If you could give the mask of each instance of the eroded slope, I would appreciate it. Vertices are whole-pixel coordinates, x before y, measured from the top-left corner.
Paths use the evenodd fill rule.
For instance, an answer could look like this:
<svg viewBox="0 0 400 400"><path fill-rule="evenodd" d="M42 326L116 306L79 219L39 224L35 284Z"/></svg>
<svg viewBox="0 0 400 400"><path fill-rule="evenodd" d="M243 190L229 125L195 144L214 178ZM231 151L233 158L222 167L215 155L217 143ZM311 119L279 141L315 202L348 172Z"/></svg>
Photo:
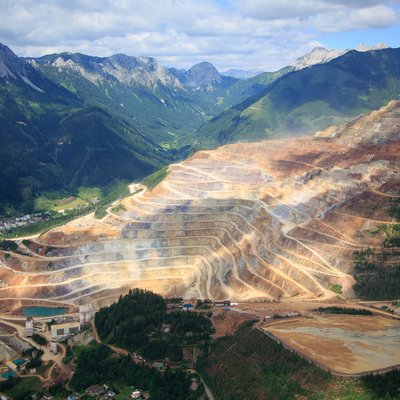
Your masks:
<svg viewBox="0 0 400 400"><path fill-rule="evenodd" d="M329 288L331 284L341 284L345 295L352 295L351 262L353 251L380 244L381 238L361 234L382 221L389 222L379 208L372 209L369 204L379 204L383 197L398 190L400 162L400 101L394 101L384 108L368 115L343 128L320 132L314 137L227 145L213 151L201 151L183 163L171 165L167 178L151 192L144 192L125 198L117 214L111 213L101 221L85 218L51 231L31 242L20 245L20 254L11 252L3 255L3 266L0 270L0 278L4 283L0 291L1 299L44 299L65 303L107 302L132 287L147 288L167 296L245 299L259 297L274 298L294 296L323 299L336 295Z"/></svg>

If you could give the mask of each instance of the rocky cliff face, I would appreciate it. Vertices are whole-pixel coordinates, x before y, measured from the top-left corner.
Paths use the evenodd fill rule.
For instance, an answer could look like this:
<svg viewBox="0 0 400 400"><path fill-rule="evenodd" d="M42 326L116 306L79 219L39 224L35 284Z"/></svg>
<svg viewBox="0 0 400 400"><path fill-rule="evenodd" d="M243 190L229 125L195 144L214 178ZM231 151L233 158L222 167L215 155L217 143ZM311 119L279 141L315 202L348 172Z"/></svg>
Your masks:
<svg viewBox="0 0 400 400"><path fill-rule="evenodd" d="M161 84L172 89L183 89L211 91L223 84L224 79L210 62L202 62L195 65L187 71L183 70L171 69L166 68L159 64L155 58L143 56L136 57L119 54L108 57L93 57L82 54L62 53L60 54L48 55L40 58L28 60L35 66L38 65L58 67L61 72L64 70L72 70L78 72L86 79L94 83L100 83L104 81L111 81L116 80L125 85L140 85L151 89ZM231 85L233 81L229 81Z"/></svg>
<svg viewBox="0 0 400 400"><path fill-rule="evenodd" d="M334 49L329 50L323 47L315 47L312 51L297 59L294 65L295 70L303 69L314 65L328 62L335 58L341 56L345 51Z"/></svg>
<svg viewBox="0 0 400 400"><path fill-rule="evenodd" d="M230 298L238 299L291 297L324 299L336 295L328 288L332 284L341 284L345 295L352 296L352 255L354 251L379 244L382 238L365 235L364 231L388 220L376 205L387 200L388 193L399 189L400 153L400 101L394 101L383 109L367 115L341 129L336 128L312 137L227 145L213 151L200 151L183 163L170 165L168 176L152 191L137 194L122 200L123 208L116 214L112 212L102 221L85 218L49 232L32 241L27 248L21 244L20 253L2 252L4 268L0 268L0 278L5 284L0 290L1 299L47 299L55 302L80 304L92 302L104 304L133 287L147 288L168 296L200 297L217 299Z"/></svg>
<svg viewBox="0 0 400 400"><path fill-rule="evenodd" d="M9 80L14 80L21 81L25 84L36 90L36 91L43 92L43 91L38 85L41 78L35 69L28 63L17 56L6 46L0 43L0 79Z"/></svg>
<svg viewBox="0 0 400 400"><path fill-rule="evenodd" d="M215 67L211 63L207 62L202 62L195 65L185 73L183 77L183 81L184 85L198 90L202 89L209 90L213 90L214 87L222 83L222 78Z"/></svg>
<svg viewBox="0 0 400 400"><path fill-rule="evenodd" d="M154 58L142 56L143 57L135 57L119 54L108 57L93 57L81 54L61 53L62 54L51 55L31 60L32 63L37 63L46 66L58 67L60 70L64 69L77 71L85 78L95 83L105 80L111 81L114 79L124 84L130 85L134 84L152 88L158 84L162 84L168 86L181 88L182 86L175 76L157 62Z"/></svg>

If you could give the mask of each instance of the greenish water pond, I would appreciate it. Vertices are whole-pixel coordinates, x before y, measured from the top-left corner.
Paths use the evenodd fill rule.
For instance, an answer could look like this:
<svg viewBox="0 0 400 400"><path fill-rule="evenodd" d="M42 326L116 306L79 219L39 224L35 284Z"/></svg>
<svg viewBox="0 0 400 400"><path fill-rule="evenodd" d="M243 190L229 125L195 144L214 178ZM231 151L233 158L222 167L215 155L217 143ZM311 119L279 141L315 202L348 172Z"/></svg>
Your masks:
<svg viewBox="0 0 400 400"><path fill-rule="evenodd" d="M47 307L35 306L32 306L28 307L24 307L22 308L22 312L24 316L39 317L48 317L60 315L65 314L68 310L67 308L63 307Z"/></svg>

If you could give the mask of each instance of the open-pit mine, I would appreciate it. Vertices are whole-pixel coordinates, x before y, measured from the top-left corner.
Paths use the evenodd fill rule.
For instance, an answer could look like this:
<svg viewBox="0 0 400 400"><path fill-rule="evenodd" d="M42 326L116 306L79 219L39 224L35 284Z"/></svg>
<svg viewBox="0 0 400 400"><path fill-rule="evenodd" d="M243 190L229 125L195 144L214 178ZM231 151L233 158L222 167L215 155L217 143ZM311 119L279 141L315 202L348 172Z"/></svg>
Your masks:
<svg viewBox="0 0 400 400"><path fill-rule="evenodd" d="M0 298L2 304L12 308L23 304L78 305L91 303L96 306L109 303L132 287L146 288L166 296L175 296L217 299L275 299L291 297L302 299L327 299L337 295L331 289L333 285L341 285L344 296L353 296L352 258L354 251L380 245L383 237L364 234L379 224L393 222L377 205L397 194L400 182L400 101L392 101L386 107L361 117L341 128L331 128L307 137L227 145L211 151L200 151L182 163L170 165L167 177L151 191L136 192L108 209L106 217L100 220L87 216L28 240L20 240L17 251L1 251Z"/></svg>

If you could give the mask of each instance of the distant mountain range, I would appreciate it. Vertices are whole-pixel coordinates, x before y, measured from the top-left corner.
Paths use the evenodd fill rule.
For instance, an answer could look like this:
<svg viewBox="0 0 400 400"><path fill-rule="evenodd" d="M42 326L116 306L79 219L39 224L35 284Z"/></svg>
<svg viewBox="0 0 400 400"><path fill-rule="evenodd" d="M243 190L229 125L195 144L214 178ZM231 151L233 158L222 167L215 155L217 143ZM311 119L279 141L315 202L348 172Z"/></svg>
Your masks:
<svg viewBox="0 0 400 400"><path fill-rule="evenodd" d="M211 64L205 63L198 64L188 71L171 70L160 65L153 57L132 57L121 54L103 58L78 54L60 53L27 60L48 78L77 95L83 102L105 108L125 121L143 134L170 148L177 148L187 140L182 138L192 135L201 123L222 111L225 107L235 104L238 99L217 102L217 97L228 87L238 81L231 78L222 78Z"/></svg>
<svg viewBox="0 0 400 400"><path fill-rule="evenodd" d="M114 179L138 180L165 164L184 158L194 149L215 146L237 140L252 140L278 134L295 134L308 132L356 115L367 110L378 107L391 98L397 98L399 94L399 50L391 49L363 52L351 51L341 55L335 51L317 48L294 64L275 72L264 72L244 80L245 72L231 73L237 77L221 75L214 66L207 62L200 63L187 70L166 68L150 57L133 57L119 54L108 57L95 57L77 53L52 54L37 58L19 58L5 45L0 46L0 213L9 206L29 211L35 197L46 190L62 190L69 192L82 185L104 186Z"/></svg>
<svg viewBox="0 0 400 400"><path fill-rule="evenodd" d="M199 63L186 72L162 67L153 57L131 57L121 54L108 57L94 57L81 54L64 53L24 59L16 56L7 46L0 45L0 212L11 205L28 211L32 206L33 199L41 192L46 190L64 190L68 192L81 185L105 185L114 179L138 180L164 165L186 156L197 143L195 136L198 127L227 107L245 99L248 94L239 90L228 92L240 80L221 76L210 63Z"/></svg>
<svg viewBox="0 0 400 400"><path fill-rule="evenodd" d="M361 52L385 49L389 47L385 43L381 43L371 46L367 46L361 43L357 48L353 49L340 50L336 49L327 49L323 47L316 47L306 54L296 60L293 65L285 68L287 69L291 67L295 70L307 68L313 65L325 63L330 61L344 54L349 51L354 50ZM263 73L263 71L250 71L238 69L230 69L221 73L223 76L227 76L239 79L249 79Z"/></svg>
<svg viewBox="0 0 400 400"><path fill-rule="evenodd" d="M249 71L237 69L230 69L226 71L221 73L222 75L239 79L246 79L251 78L263 72L261 71Z"/></svg>
<svg viewBox="0 0 400 400"><path fill-rule="evenodd" d="M328 62L311 66L303 69L282 74L280 78L275 80L263 90L243 102L228 109L202 126L198 132L198 141L207 147L214 147L228 142L264 139L275 135L296 135L310 133L328 126L340 123L367 111L382 106L392 99L398 99L400 94L400 49L382 49L364 52L350 51Z"/></svg>

